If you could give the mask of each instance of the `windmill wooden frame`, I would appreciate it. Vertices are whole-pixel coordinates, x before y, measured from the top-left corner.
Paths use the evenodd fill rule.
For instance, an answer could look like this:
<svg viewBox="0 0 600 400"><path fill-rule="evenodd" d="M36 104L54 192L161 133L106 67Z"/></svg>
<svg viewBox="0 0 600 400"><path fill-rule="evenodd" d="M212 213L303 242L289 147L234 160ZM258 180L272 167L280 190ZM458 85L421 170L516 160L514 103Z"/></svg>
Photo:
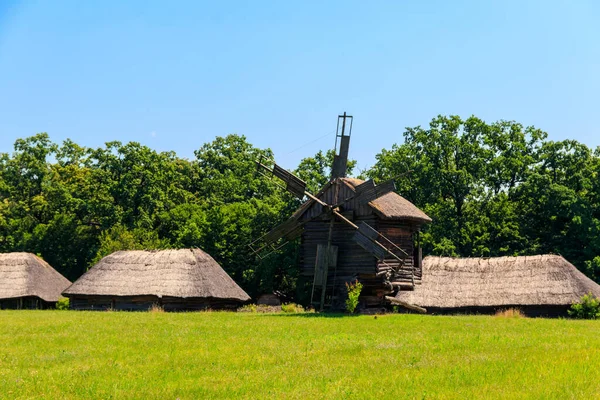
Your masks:
<svg viewBox="0 0 600 400"><path fill-rule="evenodd" d="M376 293L377 301L384 302L386 294L394 293L398 290L411 290L420 278L420 273L415 274L415 263L412 255L371 224L377 220L360 218L353 222L354 209L367 207L393 194L417 210L427 219L426 215L396 194L394 179L377 185L371 179L365 182L346 178L352 118L345 113L338 117L338 131L336 135L336 149L330 182L316 195L306 191L306 183L274 162L262 159L257 161L257 165L262 174L271 178L275 177L283 183L279 185L300 199L308 199L302 207L287 220L250 244L251 248L259 257L263 257L280 248L290 241L301 237L305 253L312 253L315 261L302 272L309 276L310 302L319 309L340 304L340 290L344 289L341 280L360 279L362 275L375 282L371 291ZM348 260L347 250L356 253L364 260L364 254L374 262L363 262L370 267L349 268L355 272L351 277L345 265L338 265L341 260ZM320 239L313 243L306 232L307 228L322 232L317 235ZM339 238L342 231L352 233Z"/></svg>

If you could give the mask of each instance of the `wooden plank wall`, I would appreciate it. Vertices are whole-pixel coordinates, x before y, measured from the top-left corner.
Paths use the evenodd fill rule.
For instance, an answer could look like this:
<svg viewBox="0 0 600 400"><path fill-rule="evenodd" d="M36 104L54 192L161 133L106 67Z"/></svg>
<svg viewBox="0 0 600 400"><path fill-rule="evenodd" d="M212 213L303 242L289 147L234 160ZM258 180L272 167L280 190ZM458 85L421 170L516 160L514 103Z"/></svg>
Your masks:
<svg viewBox="0 0 600 400"><path fill-rule="evenodd" d="M352 238L356 230L345 223L336 221L334 225L332 239L332 245L338 246L338 252L337 269L338 275L352 277L359 273L375 273L375 258L359 246ZM314 275L314 269L318 244L327 245L330 221L312 221L306 224L302 238L301 258L302 268L301 275L310 276ZM371 223L375 222L374 218L369 218L366 222Z"/></svg>
<svg viewBox="0 0 600 400"><path fill-rule="evenodd" d="M70 297L70 308L74 310L108 310L141 311L147 311L154 305L160 306L166 311L193 311L211 309L235 309L241 306L242 303L234 300L207 298L186 298L147 296L85 296L79 295Z"/></svg>
<svg viewBox="0 0 600 400"><path fill-rule="evenodd" d="M54 309L56 304L55 302L47 302L37 297L31 296L16 298L4 299L0 299L0 309Z"/></svg>
<svg viewBox="0 0 600 400"><path fill-rule="evenodd" d="M357 244L353 239L355 229L343 222L335 222L332 237L332 245L338 247L337 267L328 269L327 286L327 296L334 296L326 302L340 302L341 297L345 299L345 283L350 282L365 275L374 277L376 272L376 259ZM301 274L309 280L311 287L314 275L318 244L327 245L330 221L326 220L316 220L307 223L302 237L301 256ZM376 223L372 215L371 218L361 218L369 223ZM362 292L369 292L368 282ZM376 286L380 286L380 282L373 282Z"/></svg>

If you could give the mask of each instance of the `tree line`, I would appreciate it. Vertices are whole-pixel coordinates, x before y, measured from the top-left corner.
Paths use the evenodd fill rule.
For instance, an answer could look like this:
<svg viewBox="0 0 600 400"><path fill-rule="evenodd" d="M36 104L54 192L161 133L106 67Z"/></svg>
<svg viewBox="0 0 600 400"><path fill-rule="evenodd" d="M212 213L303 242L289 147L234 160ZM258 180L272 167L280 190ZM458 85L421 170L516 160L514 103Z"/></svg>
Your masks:
<svg viewBox="0 0 600 400"><path fill-rule="evenodd" d="M252 253L247 244L289 217L301 202L256 172L254 161L261 157L276 158L271 150L257 148L241 135L220 136L196 150L192 159L181 158L172 152L159 152L135 142L110 142L99 148L85 148L70 140L54 144L46 133L16 140L13 153L0 153L0 252L26 251L38 254L69 279L75 280L102 257L116 250L199 247L213 256L250 295L277 290L294 296L298 274L298 243L293 243L263 260ZM550 253L561 254L594 280L600 281L600 151L573 140L548 141L546 132L511 121L488 123L475 117L438 116L426 127L407 128L396 145L379 153L372 168L359 172L358 177L378 181L396 178L398 192L426 212L434 221L423 233L424 254L459 256L494 256ZM303 159L294 172L307 182L310 191L317 192L328 180L333 151L327 151Z"/></svg>

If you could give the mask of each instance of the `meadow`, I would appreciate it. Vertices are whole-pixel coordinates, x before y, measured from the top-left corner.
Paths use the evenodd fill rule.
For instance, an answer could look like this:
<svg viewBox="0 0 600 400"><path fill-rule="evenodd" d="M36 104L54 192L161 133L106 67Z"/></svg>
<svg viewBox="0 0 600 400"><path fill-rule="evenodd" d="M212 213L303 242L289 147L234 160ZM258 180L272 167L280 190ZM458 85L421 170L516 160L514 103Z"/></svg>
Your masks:
<svg viewBox="0 0 600 400"><path fill-rule="evenodd" d="M190 399L231 398L388 398L392 399L411 398L600 398L600 321L582 321L559 319L506 318L490 316L430 316L424 315L345 316L310 314L248 314L217 312L181 313L72 312L68 311L0 311L0 397L8 399Z"/></svg>

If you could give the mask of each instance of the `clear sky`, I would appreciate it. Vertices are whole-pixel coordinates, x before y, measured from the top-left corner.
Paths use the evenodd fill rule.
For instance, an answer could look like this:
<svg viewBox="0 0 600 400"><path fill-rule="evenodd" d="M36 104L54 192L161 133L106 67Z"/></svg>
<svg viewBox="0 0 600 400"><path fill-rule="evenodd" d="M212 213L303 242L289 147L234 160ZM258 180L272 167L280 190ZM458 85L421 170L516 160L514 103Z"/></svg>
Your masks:
<svg viewBox="0 0 600 400"><path fill-rule="evenodd" d="M337 114L348 110L355 118L350 154L364 168L373 164L377 152L401 140L405 126L426 125L437 114L475 115L488 121L507 119L544 129L554 141L572 137L593 147L600 145L600 129L596 119L600 114L600 1L237 1L38 1L0 0L0 152L11 151L15 139L46 131L56 143L68 138L87 146L99 146L109 140L138 141L158 150L174 150L182 157L193 157L193 151L219 134L242 133L256 146L272 148L281 164L292 169L302 158L333 147Z"/></svg>

